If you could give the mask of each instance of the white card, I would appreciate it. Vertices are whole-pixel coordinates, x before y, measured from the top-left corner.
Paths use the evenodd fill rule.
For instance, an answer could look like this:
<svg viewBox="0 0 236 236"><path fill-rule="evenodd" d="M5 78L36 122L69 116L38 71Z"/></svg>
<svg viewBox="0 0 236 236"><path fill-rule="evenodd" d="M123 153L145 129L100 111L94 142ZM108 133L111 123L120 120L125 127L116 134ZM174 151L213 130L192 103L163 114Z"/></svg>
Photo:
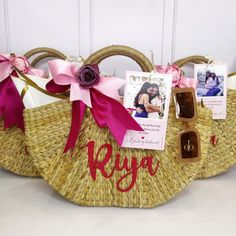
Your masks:
<svg viewBox="0 0 236 236"><path fill-rule="evenodd" d="M202 100L205 106L212 110L213 114L213 119L226 119L226 108L227 90L226 86L227 72L227 64L194 64L194 78L197 79L198 83L197 87L196 92L197 101L199 102Z"/></svg>
<svg viewBox="0 0 236 236"><path fill-rule="evenodd" d="M123 142L122 147L136 148L147 149L160 150L164 150L165 144L166 132L169 109L171 89L172 79L172 75L168 74L151 73L141 72L130 72L130 71L126 73L126 81L124 99L124 106L145 131L138 131L128 130L126 134Z"/></svg>

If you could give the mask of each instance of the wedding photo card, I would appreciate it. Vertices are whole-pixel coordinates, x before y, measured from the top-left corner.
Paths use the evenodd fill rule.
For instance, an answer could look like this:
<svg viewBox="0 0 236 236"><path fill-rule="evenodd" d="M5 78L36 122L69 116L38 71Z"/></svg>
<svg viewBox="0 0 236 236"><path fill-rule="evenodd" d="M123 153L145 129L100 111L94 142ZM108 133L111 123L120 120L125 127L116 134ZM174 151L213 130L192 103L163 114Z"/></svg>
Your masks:
<svg viewBox="0 0 236 236"><path fill-rule="evenodd" d="M204 105L208 108L212 110L213 114L213 119L226 119L226 108L227 90L226 86L227 72L227 64L194 64L194 77L198 82L196 90L196 96L198 102L202 101Z"/></svg>
<svg viewBox="0 0 236 236"><path fill-rule="evenodd" d="M124 105L130 114L140 125L145 131L138 131L128 130L125 137L123 142L122 147L139 148L143 149L164 150L169 109L171 90L172 79L172 75L168 74L151 73L141 72L134 72L128 71L126 74L126 79L124 99Z"/></svg>

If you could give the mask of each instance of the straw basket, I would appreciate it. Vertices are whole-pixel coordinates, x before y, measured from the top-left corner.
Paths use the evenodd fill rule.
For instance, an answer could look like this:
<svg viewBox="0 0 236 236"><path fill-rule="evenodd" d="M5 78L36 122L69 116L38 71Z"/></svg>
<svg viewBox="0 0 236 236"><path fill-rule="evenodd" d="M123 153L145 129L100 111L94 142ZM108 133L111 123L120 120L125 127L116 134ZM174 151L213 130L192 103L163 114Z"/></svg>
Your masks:
<svg viewBox="0 0 236 236"><path fill-rule="evenodd" d="M208 154L202 169L199 173L197 177L200 178L206 178L214 176L222 173L226 171L236 163L236 118L235 120L236 114L236 90L228 89L227 92L227 119L223 120L212 120L212 131L211 135L215 135L219 142L215 146L211 143L209 146ZM181 67L188 63L208 63L208 59L202 56L189 56L191 57L184 58L179 60L173 63ZM210 135L207 139L210 144Z"/></svg>
<svg viewBox="0 0 236 236"><path fill-rule="evenodd" d="M0 166L16 174L24 176L29 176L33 177L40 176L33 163L31 158L28 154L28 149L25 143L25 136L24 132L20 129L16 127L9 128L4 130L3 125L3 120L0 120ZM40 60L47 57L54 57L58 58L65 59L65 55L58 51L54 49L50 48L37 48L25 53L25 57L29 58L39 53L44 53L33 60L32 65L34 65Z"/></svg>
<svg viewBox="0 0 236 236"><path fill-rule="evenodd" d="M82 125L79 138L76 146L72 153L63 153L64 146L67 139L71 123L71 103L67 100L63 100L55 103L32 109L26 109L24 112L27 144L35 165L44 179L58 192L67 199L79 205L92 206L111 206L128 207L151 208L163 203L174 197L179 192L185 188L188 183L192 181L201 169L204 161L204 158L198 163L184 164L179 162L177 140L178 133L183 129L181 122L176 121L175 114L175 109L171 105L169 117L165 151L158 151L137 149L123 148L119 147L107 128L100 129L95 122L89 109L87 109ZM131 183L131 174L121 180L128 172L124 170L120 171L115 171L110 178L104 178L98 169L96 173L96 181L91 178L88 162L88 154L86 148L81 148L91 140L95 141L95 153L97 153L99 148L104 144L111 145L112 149L111 159L106 164L105 171L111 173L118 155L120 158L120 165L127 156L129 167L131 164L131 158L135 157L137 164L141 162L142 157L147 156L153 156L156 164L160 160L159 170L155 176L149 176L147 169L139 169L136 183L130 191L126 192L118 191L116 187L119 181L121 187L125 188ZM135 60L139 64L143 71L151 71L153 67L149 60L142 54L134 49L124 46L111 46L100 50L90 56L85 62L85 64L99 63L106 58L115 55L120 55L127 56ZM208 147L208 138L210 134L211 113L208 109L199 107L199 116L197 126L201 135L202 149L202 154L203 158L207 153ZM99 161L103 161L105 152L101 152L98 156Z"/></svg>

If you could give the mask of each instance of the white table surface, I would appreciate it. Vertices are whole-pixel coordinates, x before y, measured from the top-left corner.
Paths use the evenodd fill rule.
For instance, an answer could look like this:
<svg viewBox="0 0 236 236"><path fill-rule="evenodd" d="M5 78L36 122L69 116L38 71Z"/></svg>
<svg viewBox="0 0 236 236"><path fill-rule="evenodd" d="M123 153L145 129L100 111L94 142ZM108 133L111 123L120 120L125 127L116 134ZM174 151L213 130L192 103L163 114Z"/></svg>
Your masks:
<svg viewBox="0 0 236 236"><path fill-rule="evenodd" d="M55 236L83 236L88 235L105 236L107 235L118 236L135 235L176 236L180 235L203 236L207 235L212 236L236 236L236 166L228 172L219 176L205 180L197 180L190 184L186 190L181 193L174 199L165 204L154 209L133 209L111 208L102 208L80 207L69 202L56 193L41 179L36 179L19 177L4 170L0 169L0 236Z"/></svg>

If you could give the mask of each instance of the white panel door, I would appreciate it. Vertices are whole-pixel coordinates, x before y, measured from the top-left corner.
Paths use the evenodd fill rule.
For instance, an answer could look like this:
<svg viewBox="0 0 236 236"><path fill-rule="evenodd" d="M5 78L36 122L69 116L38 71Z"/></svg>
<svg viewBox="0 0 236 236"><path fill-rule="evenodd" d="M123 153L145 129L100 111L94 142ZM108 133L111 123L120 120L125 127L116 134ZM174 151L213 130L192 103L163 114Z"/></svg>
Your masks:
<svg viewBox="0 0 236 236"><path fill-rule="evenodd" d="M91 36L90 43L91 52L112 44L124 44L135 48L141 51L149 57L151 56L149 50L153 50L156 63L161 63L162 47L163 19L164 5L164 0L150 0L146 1L136 0L91 0ZM139 70L138 66L130 60L123 57L115 57L111 59L107 59L102 65L102 68L111 74L115 70L118 75L124 77L125 70Z"/></svg>
<svg viewBox="0 0 236 236"><path fill-rule="evenodd" d="M229 71L236 71L236 51L235 47L236 37L236 4L235 0L207 0L209 1L201 0L176 0L175 22L173 47L172 56L172 61L191 54L210 55L219 60L229 63Z"/></svg>
<svg viewBox="0 0 236 236"><path fill-rule="evenodd" d="M9 28L10 46L9 50L13 52L23 53L35 47L42 46L54 47L66 52L75 54L75 55L79 54L79 20L79 6L77 0L26 0L8 0L7 3Z"/></svg>
<svg viewBox="0 0 236 236"><path fill-rule="evenodd" d="M211 55L218 59L229 63L231 71L236 70L236 53L235 49L236 35L236 27L235 0L156 0L34 0L0 0L0 52L8 52L24 53L30 49L40 46L54 47L69 54L87 56L98 49L113 44L124 44L138 49L150 58L150 49L154 52L155 62L159 64L173 61L182 57L194 54ZM124 78L125 70L139 70L138 66L129 59L115 57L102 63L101 68L109 73L115 73Z"/></svg>

